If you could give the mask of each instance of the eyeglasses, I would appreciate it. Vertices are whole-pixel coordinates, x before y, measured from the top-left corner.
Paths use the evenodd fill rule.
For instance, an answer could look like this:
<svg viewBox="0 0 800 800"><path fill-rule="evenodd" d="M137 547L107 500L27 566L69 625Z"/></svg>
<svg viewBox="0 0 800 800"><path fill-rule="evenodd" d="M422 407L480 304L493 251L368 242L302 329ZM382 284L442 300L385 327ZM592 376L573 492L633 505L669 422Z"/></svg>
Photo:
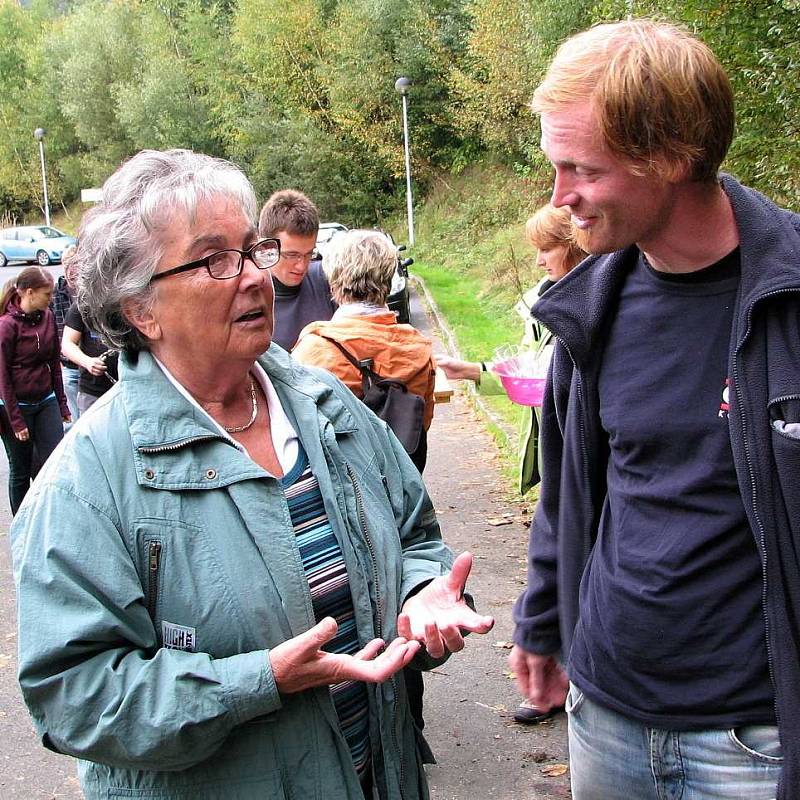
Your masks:
<svg viewBox="0 0 800 800"><path fill-rule="evenodd" d="M233 278L241 274L244 264L244 259L249 258L258 269L264 270L273 267L278 261L280 257L280 242L276 239L265 239L257 242L247 249L243 250L232 248L215 252L205 257L167 270L151 276L150 283L166 277L199 268L205 267L211 277L217 280L224 280Z"/></svg>
<svg viewBox="0 0 800 800"><path fill-rule="evenodd" d="M303 253L291 251L281 253L279 257L288 262L296 263L302 261L306 262L320 259L322 257L316 249L308 253Z"/></svg>

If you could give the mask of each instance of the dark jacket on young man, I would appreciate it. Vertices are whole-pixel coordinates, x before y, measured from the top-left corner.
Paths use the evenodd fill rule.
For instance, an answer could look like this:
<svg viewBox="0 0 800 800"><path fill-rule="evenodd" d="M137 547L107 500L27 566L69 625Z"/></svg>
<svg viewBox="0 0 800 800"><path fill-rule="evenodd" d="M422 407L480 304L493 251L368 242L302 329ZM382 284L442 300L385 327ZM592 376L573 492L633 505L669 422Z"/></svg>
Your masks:
<svg viewBox="0 0 800 800"><path fill-rule="evenodd" d="M779 208L763 196L723 174L721 182L732 206L740 238L741 275L729 351L730 401L728 420L732 448L741 496L763 565L763 598L769 665L776 698L776 713L784 760L778 800L795 797L800 778L800 561L800 440L773 429L772 421L800 422L800 216ZM528 586L515 605L515 643L530 652L567 658L578 617L580 580L596 536L605 497L609 442L599 418L598 378L603 344L623 284L639 253L636 247L588 259L563 279L536 304L535 315L557 338L543 410L542 441L544 464L540 501L530 530Z"/></svg>
<svg viewBox="0 0 800 800"><path fill-rule="evenodd" d="M330 287L319 260L315 260L310 263L308 271L301 283L296 286L286 286L273 276L275 297L274 308L274 326L272 341L278 344L286 350L291 351L304 327L312 322L330 320L337 307L331 297Z"/></svg>

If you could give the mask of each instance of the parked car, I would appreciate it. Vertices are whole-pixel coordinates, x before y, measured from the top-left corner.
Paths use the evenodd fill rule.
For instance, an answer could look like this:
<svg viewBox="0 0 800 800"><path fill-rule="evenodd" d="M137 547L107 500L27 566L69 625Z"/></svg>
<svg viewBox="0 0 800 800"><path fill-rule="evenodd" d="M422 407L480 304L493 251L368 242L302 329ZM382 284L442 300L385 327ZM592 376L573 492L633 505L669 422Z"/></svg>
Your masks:
<svg viewBox="0 0 800 800"><path fill-rule="evenodd" d="M317 234L316 245L317 252L323 256L326 248L335 235L339 232L348 230L347 226L337 222L332 222L328 223L321 223Z"/></svg>
<svg viewBox="0 0 800 800"><path fill-rule="evenodd" d="M387 304L397 315L398 322L410 324L409 290L407 281L408 275L408 268L413 262L413 258L400 258L400 252L406 249L404 245L396 245L391 235L378 229L377 232L384 236L398 252L397 264L393 279ZM320 223L316 244L316 250L324 260L325 249L339 232L348 230L347 227L338 222Z"/></svg>
<svg viewBox="0 0 800 800"><path fill-rule="evenodd" d="M53 263L60 263L62 253L68 246L76 244L77 239L52 227L43 226L20 226L0 230L0 267L4 266L10 261L22 261L36 263L43 267Z"/></svg>

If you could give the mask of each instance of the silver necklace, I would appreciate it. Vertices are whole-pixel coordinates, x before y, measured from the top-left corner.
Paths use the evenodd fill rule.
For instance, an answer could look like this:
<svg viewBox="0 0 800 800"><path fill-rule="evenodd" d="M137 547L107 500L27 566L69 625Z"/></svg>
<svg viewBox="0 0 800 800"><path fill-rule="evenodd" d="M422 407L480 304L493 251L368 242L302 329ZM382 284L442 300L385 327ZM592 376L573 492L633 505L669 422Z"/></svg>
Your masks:
<svg viewBox="0 0 800 800"><path fill-rule="evenodd" d="M248 422L240 426L231 426L233 427L223 426L223 427L226 432L235 433L244 431L250 428L254 423L257 417L259 408L257 398L255 383L251 376L250 381L250 386L252 405L252 412L251 417Z"/></svg>

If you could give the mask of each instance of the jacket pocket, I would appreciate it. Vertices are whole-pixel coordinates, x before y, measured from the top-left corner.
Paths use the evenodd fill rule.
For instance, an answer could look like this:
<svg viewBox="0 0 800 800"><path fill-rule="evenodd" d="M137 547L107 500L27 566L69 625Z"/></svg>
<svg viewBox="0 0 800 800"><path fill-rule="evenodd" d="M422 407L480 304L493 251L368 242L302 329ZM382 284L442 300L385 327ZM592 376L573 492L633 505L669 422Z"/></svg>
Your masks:
<svg viewBox="0 0 800 800"><path fill-rule="evenodd" d="M781 396L769 402L768 407L769 420L772 431L787 439L800 442L800 394Z"/></svg>
<svg viewBox="0 0 800 800"><path fill-rule="evenodd" d="M800 478L800 394L789 396L784 396L770 402L768 408L771 431L771 440L774 463L783 500L790 525L795 529L800 519L800 494L797 490L798 482Z"/></svg>
<svg viewBox="0 0 800 800"><path fill-rule="evenodd" d="M287 800L280 774L275 772L247 779L235 779L194 785L139 788L119 787L109 787L107 796L110 800L128 798L140 798L150 800L259 800L266 797L270 800Z"/></svg>
<svg viewBox="0 0 800 800"><path fill-rule="evenodd" d="M209 532L205 529L175 520L148 518L134 521L131 532L145 607L154 627L157 646L207 653L216 658L259 649L248 627L249 616L245 614L239 602L233 579L221 565Z"/></svg>
<svg viewBox="0 0 800 800"><path fill-rule="evenodd" d="M146 538L144 544L144 555L147 572L146 585L146 599L148 612L155 625L156 616L158 608L158 595L160 579L163 544L160 539L150 538Z"/></svg>

